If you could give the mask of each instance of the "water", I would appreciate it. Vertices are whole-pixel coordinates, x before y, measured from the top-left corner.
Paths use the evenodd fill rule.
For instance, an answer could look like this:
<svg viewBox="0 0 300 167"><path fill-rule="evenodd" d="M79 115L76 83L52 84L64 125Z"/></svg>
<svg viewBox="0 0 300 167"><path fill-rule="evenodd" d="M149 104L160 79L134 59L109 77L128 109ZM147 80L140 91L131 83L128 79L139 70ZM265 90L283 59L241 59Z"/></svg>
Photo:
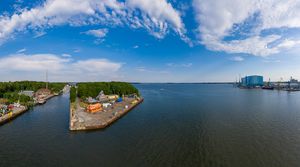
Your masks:
<svg viewBox="0 0 300 167"><path fill-rule="evenodd" d="M291 167L300 166L300 92L283 92L264 90L241 90L228 85L173 84L138 84L137 86L145 98L144 102L117 122L105 130L101 130L85 132L72 132L68 131L69 102L68 95L59 96L52 99L42 106L38 106L9 123L0 127L0 166L93 166L174 166L237 167L264 166L269 167L284 166Z"/></svg>

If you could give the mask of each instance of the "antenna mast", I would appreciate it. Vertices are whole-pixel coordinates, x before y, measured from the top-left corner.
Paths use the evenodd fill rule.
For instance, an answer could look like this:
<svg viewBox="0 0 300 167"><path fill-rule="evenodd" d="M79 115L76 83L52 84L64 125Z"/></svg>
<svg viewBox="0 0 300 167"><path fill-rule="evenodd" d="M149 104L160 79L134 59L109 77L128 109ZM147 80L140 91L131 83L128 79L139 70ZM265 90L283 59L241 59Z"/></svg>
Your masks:
<svg viewBox="0 0 300 167"><path fill-rule="evenodd" d="M48 89L48 70L46 70L46 89Z"/></svg>

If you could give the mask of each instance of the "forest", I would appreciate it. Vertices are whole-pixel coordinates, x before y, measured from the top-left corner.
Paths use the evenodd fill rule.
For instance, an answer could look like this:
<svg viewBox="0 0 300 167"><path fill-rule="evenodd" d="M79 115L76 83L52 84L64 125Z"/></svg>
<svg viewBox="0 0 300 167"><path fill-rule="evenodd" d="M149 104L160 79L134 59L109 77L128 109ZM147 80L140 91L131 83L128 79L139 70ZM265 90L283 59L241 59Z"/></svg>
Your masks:
<svg viewBox="0 0 300 167"><path fill-rule="evenodd" d="M46 86L46 82L28 81L17 81L15 82L0 82L0 98L2 98L6 99L7 103L12 103L18 101L16 100L20 100L21 103L26 103L32 100L30 97L23 95L21 95L17 94L21 91L27 90L36 91L39 89L47 87ZM48 88L54 93L58 93L63 89L66 84L67 83L48 83Z"/></svg>
<svg viewBox="0 0 300 167"><path fill-rule="evenodd" d="M88 83L79 83L77 84L78 88L78 97L82 98L91 97L95 98L99 93L102 89L105 95L106 93L107 95L112 94L124 95L135 94L139 95L139 92L132 84L124 82L90 82Z"/></svg>

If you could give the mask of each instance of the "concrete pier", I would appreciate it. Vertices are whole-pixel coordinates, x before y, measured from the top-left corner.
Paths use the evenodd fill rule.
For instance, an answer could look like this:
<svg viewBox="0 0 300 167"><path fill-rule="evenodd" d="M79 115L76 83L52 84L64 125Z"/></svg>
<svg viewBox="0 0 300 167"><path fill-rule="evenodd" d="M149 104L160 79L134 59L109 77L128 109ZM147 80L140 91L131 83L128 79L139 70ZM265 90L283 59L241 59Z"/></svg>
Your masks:
<svg viewBox="0 0 300 167"><path fill-rule="evenodd" d="M1 125L15 118L23 113L27 111L28 108L25 106L21 106L19 107L14 107L14 108L11 112L4 115L0 117L0 125Z"/></svg>
<svg viewBox="0 0 300 167"><path fill-rule="evenodd" d="M132 104L133 101L137 99L134 98L125 98L124 101L117 103L114 104L110 107L104 108L104 110L100 112L96 113L90 113L86 112L84 108L80 107L78 103L71 104L70 109L70 121L69 128L71 131L82 130L103 129L110 125L117 120L123 116L143 101L143 98L140 99L135 102L137 103Z"/></svg>

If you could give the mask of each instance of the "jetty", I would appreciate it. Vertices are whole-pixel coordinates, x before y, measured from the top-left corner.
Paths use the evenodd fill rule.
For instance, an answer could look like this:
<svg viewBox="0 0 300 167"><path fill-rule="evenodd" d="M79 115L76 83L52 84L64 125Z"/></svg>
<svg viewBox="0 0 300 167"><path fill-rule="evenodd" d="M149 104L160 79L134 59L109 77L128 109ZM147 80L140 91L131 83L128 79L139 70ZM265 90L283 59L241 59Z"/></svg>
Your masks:
<svg viewBox="0 0 300 167"><path fill-rule="evenodd" d="M141 98L137 98L125 97L121 102L117 102L105 108L100 112L93 113L87 112L85 108L81 107L78 100L76 100L75 104L71 104L70 109L70 121L69 128L71 131L88 130L99 129L103 129L107 127L113 123L126 114L138 105L145 99Z"/></svg>

